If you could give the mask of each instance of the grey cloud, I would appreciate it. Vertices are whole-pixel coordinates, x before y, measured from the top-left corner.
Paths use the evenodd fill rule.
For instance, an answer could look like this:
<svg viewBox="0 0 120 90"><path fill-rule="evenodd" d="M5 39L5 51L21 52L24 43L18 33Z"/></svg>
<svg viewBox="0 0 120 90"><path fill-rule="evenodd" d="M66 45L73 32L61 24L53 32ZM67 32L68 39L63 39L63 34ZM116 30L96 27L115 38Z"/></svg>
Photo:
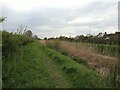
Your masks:
<svg viewBox="0 0 120 90"><path fill-rule="evenodd" d="M91 14L103 14L107 12L105 11L107 11L111 8L117 6L117 2L93 2L89 4L88 5L83 7L84 8L80 8L76 9L76 14L80 15L79 14L87 16L85 15L88 15L88 13Z"/></svg>
<svg viewBox="0 0 120 90"><path fill-rule="evenodd" d="M114 7L118 4L115 3L95 2L94 3L90 3L90 4L82 8L73 9L69 8L46 8L38 9L40 8L35 8L32 10L28 12L17 12L13 10L6 6L3 7L3 11L4 11L3 15L7 16L7 22L4 23L4 28L8 29L11 31L15 31L17 27L21 24L26 25L32 30L33 30L33 33L38 35L38 36L43 38L45 36L49 37L53 36L57 36L63 34L68 35L68 32L70 31L65 31L65 29L63 28L72 27L73 31L73 33L77 35L78 34L82 33L83 34L88 34L88 28L83 28L80 26L92 26L93 29L97 29L99 33L103 28L112 26L116 26L117 22L117 15L111 16L107 16L111 18L107 19L104 19L99 21L95 20L91 21L92 22L80 23L74 23L69 25L68 22L69 22L75 19L80 17L85 18L91 16L98 16L98 19L102 14L103 16L105 15L112 10L112 7ZM94 32L94 30L92 31ZM97 30L95 31L96 32Z"/></svg>

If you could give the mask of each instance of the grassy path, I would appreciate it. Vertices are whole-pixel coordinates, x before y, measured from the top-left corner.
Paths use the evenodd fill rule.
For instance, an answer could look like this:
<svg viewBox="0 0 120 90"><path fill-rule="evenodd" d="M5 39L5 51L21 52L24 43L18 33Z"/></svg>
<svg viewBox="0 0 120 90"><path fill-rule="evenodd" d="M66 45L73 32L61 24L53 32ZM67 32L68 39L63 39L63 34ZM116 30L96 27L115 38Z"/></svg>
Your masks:
<svg viewBox="0 0 120 90"><path fill-rule="evenodd" d="M77 63L71 59L71 58L61 54L61 53L55 51L42 45L38 42L34 42L32 43L27 45L23 47L22 52L23 53L15 53L11 59L10 57L8 62L4 64L4 61L3 64L3 87L6 88L4 87L11 88L9 87L20 88L61 88L70 88L82 87L80 88L89 87L106 87L106 85L105 83L94 71L87 68L83 65Z"/></svg>
<svg viewBox="0 0 120 90"><path fill-rule="evenodd" d="M47 57L42 48L43 47L38 44L40 43L33 43L28 45L23 48L22 53L21 55L19 55L16 53L15 57L10 59L13 59L13 61L7 63L4 67L7 67L5 68L4 69L3 76L5 76L5 79L3 82L4 82L3 87L12 87L19 88L23 87L38 88L42 87L43 88L66 88L64 87L68 88L73 86L72 85L63 72L61 72L57 66L51 62L50 58L48 57ZM21 56L22 54L22 58L19 57ZM7 77L6 75L7 73ZM5 75L4 74L5 72Z"/></svg>
<svg viewBox="0 0 120 90"><path fill-rule="evenodd" d="M72 85L69 80L68 78L67 80L67 78L63 72L61 72L61 70L47 58L45 59L47 60L43 61L45 64L45 68L49 74L51 74L52 81L56 84L55 87L57 88L61 88L59 87L63 88L67 88L65 87L69 88L73 86Z"/></svg>
<svg viewBox="0 0 120 90"><path fill-rule="evenodd" d="M34 51L35 49L34 53L38 54L39 57L38 57L40 60L37 60L38 64L40 61L41 60L41 62L42 62L44 66L44 71L45 69L47 73L48 72L50 76L50 77L52 80L52 82L54 82L56 88L61 88L59 87L64 88L66 88L64 87L68 88L72 87L72 85L63 72L59 69L57 65L56 66L53 62L52 63L50 59L52 58L47 57L44 51L45 50L40 49L39 51L38 48L40 47L35 47ZM34 46L33 44L32 47Z"/></svg>

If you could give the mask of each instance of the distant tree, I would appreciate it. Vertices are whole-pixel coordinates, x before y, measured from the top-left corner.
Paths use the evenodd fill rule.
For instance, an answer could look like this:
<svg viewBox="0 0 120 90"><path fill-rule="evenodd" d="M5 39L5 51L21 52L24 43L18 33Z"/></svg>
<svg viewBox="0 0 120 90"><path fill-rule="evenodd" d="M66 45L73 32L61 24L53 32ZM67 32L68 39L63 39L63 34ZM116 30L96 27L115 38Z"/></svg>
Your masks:
<svg viewBox="0 0 120 90"><path fill-rule="evenodd" d="M45 37L44 40L47 40L47 37Z"/></svg>
<svg viewBox="0 0 120 90"><path fill-rule="evenodd" d="M26 36L31 37L32 37L33 34L31 30L27 30L25 33Z"/></svg>
<svg viewBox="0 0 120 90"><path fill-rule="evenodd" d="M36 35L33 36L34 39L38 39L38 36Z"/></svg>
<svg viewBox="0 0 120 90"><path fill-rule="evenodd" d="M64 36L60 36L59 39L60 40L66 40L68 38Z"/></svg>
<svg viewBox="0 0 120 90"><path fill-rule="evenodd" d="M17 28L17 32L15 33L20 34L25 34L26 30L27 30L27 26L23 25L21 25Z"/></svg>
<svg viewBox="0 0 120 90"><path fill-rule="evenodd" d="M0 23L6 20L7 17L2 17L1 15L0 19Z"/></svg>
<svg viewBox="0 0 120 90"><path fill-rule="evenodd" d="M56 38L52 37L50 38L47 39L49 40L54 40Z"/></svg>
<svg viewBox="0 0 120 90"><path fill-rule="evenodd" d="M82 43L85 39L85 36L83 35L77 35L75 38L76 41L81 41Z"/></svg>

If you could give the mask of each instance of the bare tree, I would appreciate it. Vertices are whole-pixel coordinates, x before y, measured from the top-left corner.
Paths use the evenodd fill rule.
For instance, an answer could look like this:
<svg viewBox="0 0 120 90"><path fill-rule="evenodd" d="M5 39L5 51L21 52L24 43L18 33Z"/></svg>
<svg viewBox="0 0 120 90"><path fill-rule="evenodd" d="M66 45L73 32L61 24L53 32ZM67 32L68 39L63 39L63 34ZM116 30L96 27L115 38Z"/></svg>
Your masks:
<svg viewBox="0 0 120 90"><path fill-rule="evenodd" d="M6 19L7 17L0 16L0 23L1 23L5 21L6 21Z"/></svg>
<svg viewBox="0 0 120 90"><path fill-rule="evenodd" d="M31 37L32 37L33 34L31 30L27 30L25 33L26 36Z"/></svg>

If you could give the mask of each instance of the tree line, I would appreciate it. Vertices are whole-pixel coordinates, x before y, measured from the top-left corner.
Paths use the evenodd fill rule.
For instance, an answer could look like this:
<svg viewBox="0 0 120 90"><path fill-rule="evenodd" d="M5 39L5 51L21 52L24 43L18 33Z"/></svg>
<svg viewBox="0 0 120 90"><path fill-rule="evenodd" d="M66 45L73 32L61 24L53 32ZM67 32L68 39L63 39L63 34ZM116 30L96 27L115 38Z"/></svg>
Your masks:
<svg viewBox="0 0 120 90"><path fill-rule="evenodd" d="M93 35L89 35L91 34L84 36L86 35L78 35L74 37L70 37L62 36L54 38L52 37L47 39L50 40L56 40L54 39L61 40L65 40L72 41L81 42L90 43L103 44L118 45L119 44L120 46L120 41L119 40L120 36L120 32L118 32L107 34L106 32L104 33L99 33L99 34L95 36ZM46 36L44 39L45 40L47 40Z"/></svg>

